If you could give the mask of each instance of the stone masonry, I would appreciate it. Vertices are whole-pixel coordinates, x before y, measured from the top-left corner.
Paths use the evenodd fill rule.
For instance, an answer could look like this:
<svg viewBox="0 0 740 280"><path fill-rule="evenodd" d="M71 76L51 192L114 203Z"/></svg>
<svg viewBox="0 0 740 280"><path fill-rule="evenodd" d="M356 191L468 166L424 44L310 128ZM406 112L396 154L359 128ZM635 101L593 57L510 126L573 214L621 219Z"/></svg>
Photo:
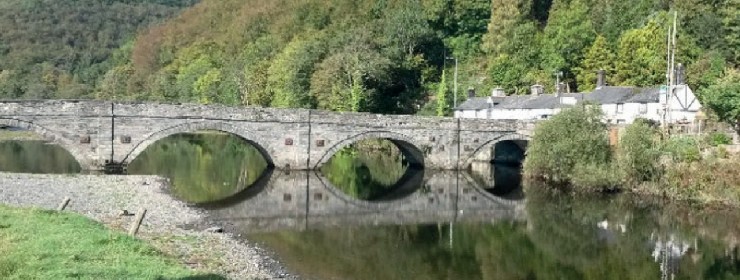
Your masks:
<svg viewBox="0 0 740 280"><path fill-rule="evenodd" d="M215 130L234 134L248 141L260 150L268 161L277 168L301 170L316 169L329 160L341 148L363 139L388 139L398 146L410 164L429 169L463 169L474 161L490 159L493 144L506 140L527 140L532 133L533 122L499 120L474 120L406 115L386 115L362 113L341 113L315 110L242 107L232 107L217 105L179 104L62 100L39 101L0 101L0 125L29 129L69 151L85 170L101 170L107 163L128 164L154 142L174 134L207 130Z"/></svg>

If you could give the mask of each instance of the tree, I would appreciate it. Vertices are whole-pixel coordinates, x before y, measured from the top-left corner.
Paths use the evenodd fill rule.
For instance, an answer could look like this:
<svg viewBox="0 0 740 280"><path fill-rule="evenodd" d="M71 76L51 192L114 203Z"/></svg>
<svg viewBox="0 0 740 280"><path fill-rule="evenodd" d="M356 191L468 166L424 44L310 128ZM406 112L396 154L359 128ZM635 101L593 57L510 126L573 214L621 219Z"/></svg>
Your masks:
<svg viewBox="0 0 740 280"><path fill-rule="evenodd" d="M645 23L645 19L649 18L653 13L660 9L660 0L622 0L618 1L608 0L591 0L590 7L592 7L591 12L592 21L594 25L596 32L605 36L609 42L616 42L622 33L628 30L638 28Z"/></svg>
<svg viewBox="0 0 740 280"><path fill-rule="evenodd" d="M661 171L660 164L660 158L661 152L658 144L658 134L657 130L644 120L639 119L626 128L620 140L617 156L618 165L625 172L626 178L634 180L638 183L652 180L659 177Z"/></svg>
<svg viewBox="0 0 740 280"><path fill-rule="evenodd" d="M714 51L710 51L704 53L693 63L686 68L686 74L687 82L696 92L700 92L717 81L722 75L726 66L725 60L721 53Z"/></svg>
<svg viewBox="0 0 740 280"><path fill-rule="evenodd" d="M583 0L574 0L567 2L563 0L556 0L553 5L548 21L547 25L544 30L543 49L543 69L548 72L565 71L566 79L574 82L572 78L572 69L578 65L583 58L584 51L593 42L595 35L588 13L588 8Z"/></svg>
<svg viewBox="0 0 740 280"><path fill-rule="evenodd" d="M446 80L445 70L443 70L440 82L439 83L436 96L436 112L437 116L446 116L449 110L448 93L449 90L447 85Z"/></svg>
<svg viewBox="0 0 740 280"><path fill-rule="evenodd" d="M491 57L488 68L489 75L494 86L500 86L508 93L524 93L528 87L534 83L543 83L547 81L542 80L542 75L538 75L540 56L539 50L540 40L537 29L534 22L526 22L515 27L512 31L511 37L507 44L502 46L502 53Z"/></svg>
<svg viewBox="0 0 740 280"><path fill-rule="evenodd" d="M576 166L603 166L609 162L611 151L608 142L606 126L602 121L602 113L599 106L577 106L573 108L564 110L549 120L540 123L536 126L534 135L528 147L526 159L524 165L524 172L526 176L543 178L549 181L564 183L568 182Z"/></svg>
<svg viewBox="0 0 740 280"><path fill-rule="evenodd" d="M525 19L526 19L531 8L531 0L501 0L491 2L491 17L488 26L488 32L483 36L482 50L492 57L497 57L501 54L506 53L507 45L512 38L516 27Z"/></svg>
<svg viewBox="0 0 740 280"><path fill-rule="evenodd" d="M717 115L720 120L728 123L733 126L740 135L740 70L729 68L726 69L724 77L720 79L717 83L709 87L699 95L704 105L711 109Z"/></svg>
<svg viewBox="0 0 740 280"><path fill-rule="evenodd" d="M660 23L655 19L651 19L644 27L627 31L619 38L618 58L616 68L616 75L615 80L618 84L634 86L651 86L665 83L666 61L665 47L667 29L661 27Z"/></svg>
<svg viewBox="0 0 740 280"><path fill-rule="evenodd" d="M740 65L740 0L726 0L725 4L722 8L723 19L722 20L727 47L726 50L728 53L728 60L736 66Z"/></svg>
<svg viewBox="0 0 740 280"><path fill-rule="evenodd" d="M606 76L608 84L614 78L610 74L614 73L615 56L609 47L605 37L598 35L593 44L586 53L584 58L581 62L580 66L574 69L577 76L578 88L581 92L594 90L597 76L596 72L599 70L605 70L607 77Z"/></svg>
<svg viewBox="0 0 740 280"><path fill-rule="evenodd" d="M346 36L337 44L343 47L333 52L316 66L316 70L311 77L310 93L318 108L341 111L366 111L375 100L378 90L377 86L389 83L391 76L390 72L392 64L390 59L381 54L380 47L372 41L369 33L361 30L355 30L339 36ZM348 104L347 100L354 101Z"/></svg>
<svg viewBox="0 0 740 280"><path fill-rule="evenodd" d="M310 107L310 97L309 92L311 75L314 71L315 64L321 60L326 50L324 45L322 33L316 34L310 38L295 37L285 48L282 52L275 57L272 64L268 70L268 88L274 95L270 106L285 108L295 108Z"/></svg>

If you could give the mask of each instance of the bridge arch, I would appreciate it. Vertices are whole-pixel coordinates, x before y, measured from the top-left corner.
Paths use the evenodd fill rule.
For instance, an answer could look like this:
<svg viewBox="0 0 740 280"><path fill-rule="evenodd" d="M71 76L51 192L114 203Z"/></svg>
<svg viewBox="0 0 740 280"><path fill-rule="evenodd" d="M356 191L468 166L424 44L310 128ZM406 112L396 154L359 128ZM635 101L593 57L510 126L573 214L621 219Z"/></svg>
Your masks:
<svg viewBox="0 0 740 280"><path fill-rule="evenodd" d="M259 143L265 143L264 139L262 139L256 134L242 128L223 122L214 122L202 121L200 122L195 122L180 124L163 129L153 133L143 140L137 143L123 159L120 163L129 164L151 145L167 137L178 134L187 133L191 133L199 131L218 131L232 134L239 137L257 149L266 161L269 168L274 166L272 158L268 151Z"/></svg>
<svg viewBox="0 0 740 280"><path fill-rule="evenodd" d="M398 147L404 157L409 162L409 166L421 168L424 167L424 153L418 147L413 139L405 135L388 131L370 131L354 135L338 142L327 150L314 164L313 169L317 169L326 163L339 151L345 147L362 140L373 139L379 139L388 140Z"/></svg>
<svg viewBox="0 0 740 280"><path fill-rule="evenodd" d="M12 118L0 118L0 126L16 127L31 131L41 136L44 140L61 147L71 155L80 166L83 169L89 169L92 167L91 163L87 161L81 151L81 147L76 146L73 142L66 138L61 134L34 123L34 122Z"/></svg>
<svg viewBox="0 0 740 280"><path fill-rule="evenodd" d="M492 151L496 144L501 143L505 141L524 142L528 142L532 139L530 137L522 134L516 133L509 133L492 138L482 142L479 146L474 149L467 157L460 161L464 164L460 167L466 168L472 164L476 160L476 156L480 153L484 151ZM525 149L525 147L521 147L519 148Z"/></svg>

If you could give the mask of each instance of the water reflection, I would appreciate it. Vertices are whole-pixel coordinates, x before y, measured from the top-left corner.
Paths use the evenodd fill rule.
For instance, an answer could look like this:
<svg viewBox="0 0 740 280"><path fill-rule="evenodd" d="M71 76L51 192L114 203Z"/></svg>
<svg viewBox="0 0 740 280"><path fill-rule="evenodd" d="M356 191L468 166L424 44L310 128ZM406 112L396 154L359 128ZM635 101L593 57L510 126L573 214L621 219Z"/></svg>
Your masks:
<svg viewBox="0 0 740 280"><path fill-rule="evenodd" d="M323 182L320 174L309 172L274 173L264 190L248 200L211 208L209 222L226 226L228 230L246 235L248 239L258 241L273 249L289 268L310 279L651 279L674 275L675 279L737 279L740 275L739 245L740 237L740 214L735 211L702 211L681 205L665 206L659 201L647 201L628 196L576 198L529 192L526 201L513 201L499 198L481 190L483 186L460 173L428 172L424 175L424 187L410 196L394 201L379 203L351 201L334 195Z"/></svg>
<svg viewBox="0 0 740 280"><path fill-rule="evenodd" d="M386 200L412 193L416 189L410 188L402 188L411 186L406 182L418 173L423 171L421 167L410 167L399 148L389 140L372 139L360 141L337 152L326 164L321 167L321 173L325 175L328 181L339 190L352 198L370 201Z"/></svg>
<svg viewBox="0 0 740 280"><path fill-rule="evenodd" d="M172 193L185 201L198 203L214 201L226 198L242 191L255 183L268 168L267 162L258 150L239 137L229 134L213 132L191 134L179 134L168 137L157 142L150 146L129 165L128 170L129 174L157 174L171 179Z"/></svg>
<svg viewBox="0 0 740 280"><path fill-rule="evenodd" d="M71 154L60 146L49 144L43 141L37 141L0 141L0 171L24 173L47 174L59 174L78 173L82 170L80 166Z"/></svg>

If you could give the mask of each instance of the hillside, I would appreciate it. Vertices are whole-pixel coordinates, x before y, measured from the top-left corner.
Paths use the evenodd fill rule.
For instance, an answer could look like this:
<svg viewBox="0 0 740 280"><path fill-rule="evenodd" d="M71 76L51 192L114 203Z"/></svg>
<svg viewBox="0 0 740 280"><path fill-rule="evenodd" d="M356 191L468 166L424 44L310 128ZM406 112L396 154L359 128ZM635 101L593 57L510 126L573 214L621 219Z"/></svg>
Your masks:
<svg viewBox="0 0 740 280"><path fill-rule="evenodd" d="M0 0L0 98L63 98L87 96L91 93L101 75L108 71L114 64L125 63L125 44L132 41L138 31L155 22L159 22L173 15L181 8L193 4L194 0Z"/></svg>
<svg viewBox="0 0 740 280"><path fill-rule="evenodd" d="M556 72L561 72L571 92L593 89L596 69L607 69L609 85L649 86L665 82L665 40L674 12L678 11L678 61L687 66L688 81L698 92L715 83L728 69L737 68L740 57L740 0L500 0L384 0L362 1L336 0L202 0L171 19L142 31L130 45L122 38L100 40L86 39L69 47L63 43L56 55L33 55L53 48L9 48L27 60L10 60L34 73L42 73L50 64L69 72L73 80L85 89L80 91L50 90L48 96L62 97L91 92L89 86L94 85L94 97L109 99L141 99L180 102L220 103L282 107L302 107L346 111L366 111L390 113L434 113L436 101L444 101L443 109L450 110L454 61L445 57L457 57L460 67L458 92L474 86L482 96L494 86L501 86L509 93L525 93L530 85L538 83L552 91ZM129 7L133 15L115 18L128 31L172 14L178 6L161 1L157 4L121 4L114 1L104 7ZM94 30L117 25L105 23L93 28L70 26L70 33L59 40L85 38L80 32L95 38ZM86 42L115 42L99 54L85 49ZM0 86L16 82L15 72L0 74ZM31 97L39 95L27 89L11 95L0 89L0 96ZM4 36L15 46L24 46L19 36ZM45 29L41 28L29 33L36 34L40 39ZM8 47L2 45L0 53L7 57ZM13 27L14 34L22 33L23 27ZM40 79L49 75L29 74Z"/></svg>

